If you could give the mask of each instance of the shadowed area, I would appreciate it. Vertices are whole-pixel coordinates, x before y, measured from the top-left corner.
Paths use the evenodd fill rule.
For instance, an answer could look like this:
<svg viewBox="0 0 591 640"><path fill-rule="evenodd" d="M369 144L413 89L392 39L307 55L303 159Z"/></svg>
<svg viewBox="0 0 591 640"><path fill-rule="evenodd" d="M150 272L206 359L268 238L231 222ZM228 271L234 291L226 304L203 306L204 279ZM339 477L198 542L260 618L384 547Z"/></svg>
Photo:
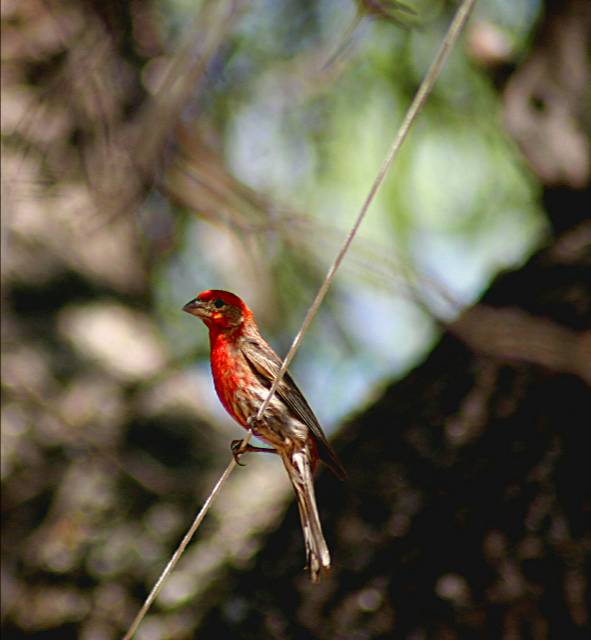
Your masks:
<svg viewBox="0 0 591 640"><path fill-rule="evenodd" d="M1 476L2 486L2 635L11 638L106 640L121 638L230 458L230 442L244 435L222 409L212 387L207 330L181 307L204 289L233 290L249 304L269 345L284 355L383 159L389 143L457 7L457 2L234 1L3 0L2 7L2 388ZM245 456L246 466L235 471L138 631L137 638L369 639L374 638L582 638L589 625L589 480L586 439L591 409L591 269L589 100L591 11L587 0L489 1L478 6L349 253L290 370L343 462L349 477L342 483L324 470L317 474L318 509L335 569L316 586L303 569L303 543L292 488L277 456Z"/></svg>

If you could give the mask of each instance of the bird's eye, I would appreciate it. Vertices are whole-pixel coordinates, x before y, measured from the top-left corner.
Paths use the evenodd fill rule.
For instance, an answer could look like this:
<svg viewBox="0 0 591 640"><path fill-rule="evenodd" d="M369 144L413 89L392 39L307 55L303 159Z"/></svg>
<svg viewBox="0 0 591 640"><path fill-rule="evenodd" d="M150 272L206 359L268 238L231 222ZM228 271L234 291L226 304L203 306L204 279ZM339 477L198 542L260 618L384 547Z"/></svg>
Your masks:
<svg viewBox="0 0 591 640"><path fill-rule="evenodd" d="M216 308L219 309L225 305L224 301L223 300L218 298L213 303Z"/></svg>

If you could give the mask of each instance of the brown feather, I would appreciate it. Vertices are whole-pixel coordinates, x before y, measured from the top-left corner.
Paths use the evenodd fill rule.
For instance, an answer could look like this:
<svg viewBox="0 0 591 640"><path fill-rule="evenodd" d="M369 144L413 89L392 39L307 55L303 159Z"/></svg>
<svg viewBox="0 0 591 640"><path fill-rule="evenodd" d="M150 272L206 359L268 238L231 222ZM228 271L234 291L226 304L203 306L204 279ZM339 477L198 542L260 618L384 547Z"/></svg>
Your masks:
<svg viewBox="0 0 591 640"><path fill-rule="evenodd" d="M317 445L320 459L324 462L339 479L343 480L346 476L346 472L337 455L330 445L316 417L301 391L287 371L278 387L276 392L293 414L297 418L307 426ZM270 388L281 366L282 361L269 345L259 336L244 336L244 340L251 347L241 350L252 371L266 388Z"/></svg>

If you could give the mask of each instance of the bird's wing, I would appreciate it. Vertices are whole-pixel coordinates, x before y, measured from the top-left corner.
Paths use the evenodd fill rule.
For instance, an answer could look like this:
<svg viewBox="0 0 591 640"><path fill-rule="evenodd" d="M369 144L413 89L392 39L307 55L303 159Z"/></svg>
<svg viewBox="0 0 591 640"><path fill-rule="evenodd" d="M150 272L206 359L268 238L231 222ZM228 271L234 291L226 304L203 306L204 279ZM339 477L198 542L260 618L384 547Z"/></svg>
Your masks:
<svg viewBox="0 0 591 640"><path fill-rule="evenodd" d="M336 454L328 442L317 419L305 398L287 371L276 389L276 393L296 417L309 428L318 446L320 459L341 479L345 477L346 473ZM251 348L241 350L243 355L256 376L266 388L270 388L280 369L282 361L267 343L261 339L248 339Z"/></svg>

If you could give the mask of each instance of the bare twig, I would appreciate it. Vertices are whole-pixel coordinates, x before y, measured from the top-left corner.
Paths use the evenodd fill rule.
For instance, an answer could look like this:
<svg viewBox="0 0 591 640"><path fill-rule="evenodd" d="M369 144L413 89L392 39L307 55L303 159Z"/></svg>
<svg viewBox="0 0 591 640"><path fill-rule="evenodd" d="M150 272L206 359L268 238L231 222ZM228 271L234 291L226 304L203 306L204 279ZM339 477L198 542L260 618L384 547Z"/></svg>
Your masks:
<svg viewBox="0 0 591 640"><path fill-rule="evenodd" d="M468 310L449 326L449 331L459 337L474 351L486 354L500 360L529 362L548 369L577 375L591 385L591 331L576 331L561 325L549 319L536 316L515 308L495 308L480 304Z"/></svg>
<svg viewBox="0 0 591 640"><path fill-rule="evenodd" d="M318 292L303 321L302 325L289 350L267 396L257 412L256 421L261 419L278 386L301 343L304 335L314 318L347 252L383 182L409 131L433 87L451 50L456 42L462 29L466 22L476 0L464 0L456 14L433 62L420 86L388 151L387 155L350 231L345 239ZM193 523L153 588L123 639L130 640L160 591L164 582L178 562L186 547L203 520L214 499L235 467L237 462L232 459L196 517ZM243 441L243 447L247 444L252 436L250 429Z"/></svg>

